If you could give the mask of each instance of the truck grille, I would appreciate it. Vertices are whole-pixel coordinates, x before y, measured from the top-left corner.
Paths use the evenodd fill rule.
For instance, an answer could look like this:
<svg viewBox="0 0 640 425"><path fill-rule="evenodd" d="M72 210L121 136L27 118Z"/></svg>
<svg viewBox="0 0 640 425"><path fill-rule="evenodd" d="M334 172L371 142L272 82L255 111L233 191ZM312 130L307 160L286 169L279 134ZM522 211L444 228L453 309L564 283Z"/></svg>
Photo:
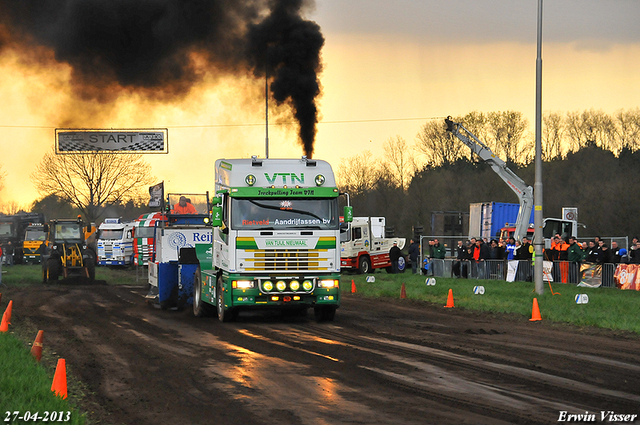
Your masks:
<svg viewBox="0 0 640 425"><path fill-rule="evenodd" d="M320 252L327 252L327 250L248 250L244 252L253 253L253 258L245 258L246 265L245 269L248 271L265 271L288 270L321 270L326 268L320 268Z"/></svg>
<svg viewBox="0 0 640 425"><path fill-rule="evenodd" d="M297 248L293 246L288 246L260 249L254 238L240 236L237 240L237 261L238 269L251 272L296 271L335 271L337 267L336 260L336 237L320 237L306 248ZM291 242L284 240L283 244Z"/></svg>

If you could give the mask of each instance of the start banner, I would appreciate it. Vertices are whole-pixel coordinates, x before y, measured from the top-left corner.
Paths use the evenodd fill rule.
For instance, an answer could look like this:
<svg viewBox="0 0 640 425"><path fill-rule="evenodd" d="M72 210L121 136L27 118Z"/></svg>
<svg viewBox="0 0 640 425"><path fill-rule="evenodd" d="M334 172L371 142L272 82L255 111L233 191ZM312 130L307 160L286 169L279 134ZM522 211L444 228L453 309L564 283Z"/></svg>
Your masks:
<svg viewBox="0 0 640 425"><path fill-rule="evenodd" d="M621 289L640 290L640 265L636 264L620 264L616 269L614 276L614 280L617 287Z"/></svg>

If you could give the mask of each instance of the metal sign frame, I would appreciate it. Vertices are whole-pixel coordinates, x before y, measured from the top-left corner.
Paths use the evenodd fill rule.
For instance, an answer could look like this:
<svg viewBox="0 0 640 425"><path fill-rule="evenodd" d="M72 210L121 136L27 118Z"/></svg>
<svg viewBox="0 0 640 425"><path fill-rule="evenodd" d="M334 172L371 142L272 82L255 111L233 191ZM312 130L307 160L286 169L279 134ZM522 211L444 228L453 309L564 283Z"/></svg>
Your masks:
<svg viewBox="0 0 640 425"><path fill-rule="evenodd" d="M140 129L64 129L55 129L55 154L113 153L120 153L124 154L141 153L168 154L168 129L164 128Z"/></svg>

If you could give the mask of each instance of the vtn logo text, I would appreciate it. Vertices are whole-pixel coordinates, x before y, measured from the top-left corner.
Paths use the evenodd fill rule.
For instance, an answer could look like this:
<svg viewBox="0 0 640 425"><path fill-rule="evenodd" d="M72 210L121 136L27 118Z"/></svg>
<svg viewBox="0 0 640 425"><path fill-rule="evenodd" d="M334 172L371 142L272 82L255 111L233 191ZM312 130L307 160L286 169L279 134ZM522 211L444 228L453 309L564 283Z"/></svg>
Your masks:
<svg viewBox="0 0 640 425"><path fill-rule="evenodd" d="M300 173L299 176L294 173L273 173L272 177L268 173L264 173L265 177L270 184L275 184L276 181L279 175L282 177L282 184L295 184L297 180L300 184L304 184L304 173ZM289 183L287 181L287 177L291 177Z"/></svg>

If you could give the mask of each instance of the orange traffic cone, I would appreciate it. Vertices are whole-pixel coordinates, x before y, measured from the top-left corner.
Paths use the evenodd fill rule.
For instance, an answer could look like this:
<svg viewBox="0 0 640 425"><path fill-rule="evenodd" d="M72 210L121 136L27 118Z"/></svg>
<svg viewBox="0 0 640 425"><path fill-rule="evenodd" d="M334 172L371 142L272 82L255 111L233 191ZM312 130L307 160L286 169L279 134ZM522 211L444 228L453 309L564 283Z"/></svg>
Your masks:
<svg viewBox="0 0 640 425"><path fill-rule="evenodd" d="M542 319L541 317L539 308L537 298L534 298L533 300L532 315L531 319L528 320L532 321L541 321Z"/></svg>
<svg viewBox="0 0 640 425"><path fill-rule="evenodd" d="M454 302L453 298L452 289L449 289L448 297L447 300L447 304L443 307L448 308L454 308Z"/></svg>
<svg viewBox="0 0 640 425"><path fill-rule="evenodd" d="M406 292L405 283L403 282L401 286L401 292L400 297L401 299L405 299L406 297Z"/></svg>
<svg viewBox="0 0 640 425"><path fill-rule="evenodd" d="M357 290L354 280L352 280L351 292L356 294Z"/></svg>
<svg viewBox="0 0 640 425"><path fill-rule="evenodd" d="M43 331L39 330L36 337L31 349L31 353L38 362L41 360L43 345Z"/></svg>
<svg viewBox="0 0 640 425"><path fill-rule="evenodd" d="M3 315L2 320L0 324L0 332L8 332L8 326L10 323L12 308L12 300L10 300L8 305Z"/></svg>
<svg viewBox="0 0 640 425"><path fill-rule="evenodd" d="M59 359L57 364L51 389L56 395L65 399L67 398L67 389L66 368L65 359Z"/></svg>

